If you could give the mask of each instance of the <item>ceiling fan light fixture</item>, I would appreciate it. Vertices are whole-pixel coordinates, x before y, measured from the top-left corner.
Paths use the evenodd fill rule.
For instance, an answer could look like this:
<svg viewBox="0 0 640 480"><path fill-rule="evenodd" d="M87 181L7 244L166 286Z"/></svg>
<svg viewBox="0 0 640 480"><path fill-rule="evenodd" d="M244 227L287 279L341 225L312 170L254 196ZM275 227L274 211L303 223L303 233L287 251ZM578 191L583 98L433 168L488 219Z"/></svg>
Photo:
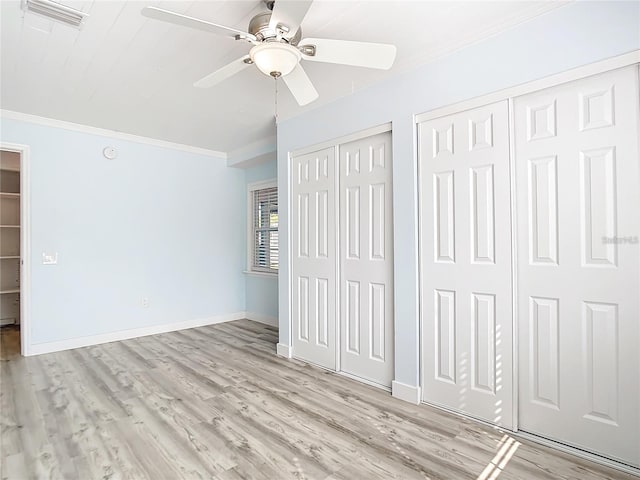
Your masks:
<svg viewBox="0 0 640 480"><path fill-rule="evenodd" d="M254 46L250 52L250 58L264 75L277 77L280 76L285 76L292 72L299 62L301 58L301 54L296 47L284 43L268 42Z"/></svg>

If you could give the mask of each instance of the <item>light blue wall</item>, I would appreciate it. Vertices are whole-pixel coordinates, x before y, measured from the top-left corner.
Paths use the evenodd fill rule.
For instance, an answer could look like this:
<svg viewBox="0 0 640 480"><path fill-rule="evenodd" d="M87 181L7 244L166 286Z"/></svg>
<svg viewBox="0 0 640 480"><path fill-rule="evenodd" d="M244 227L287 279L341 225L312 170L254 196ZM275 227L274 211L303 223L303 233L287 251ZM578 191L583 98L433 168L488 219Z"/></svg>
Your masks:
<svg viewBox="0 0 640 480"><path fill-rule="evenodd" d="M226 167L225 160L126 141L6 119L2 119L0 137L3 141L31 146L31 272L32 276L31 327L33 344L217 316L245 310L245 279L242 273L245 266L246 208L242 199L246 198L244 171ZM42 252L58 252L58 266L44 266L41 260ZM107 160L101 155L105 145L114 145L120 153L116 160ZM149 298L150 308L141 308L141 297Z"/></svg>
<svg viewBox="0 0 640 480"><path fill-rule="evenodd" d="M245 282L246 292L246 311L250 313L262 315L267 317L278 318L278 281L277 277L269 277L247 274ZM273 160L255 167L251 168L245 170L245 179L247 185L251 183L266 180L277 179L277 164L274 153Z"/></svg>
<svg viewBox="0 0 640 480"><path fill-rule="evenodd" d="M278 129L278 178L280 201L281 268L279 282L280 342L290 346L290 301L288 257L289 226L288 187L288 152L388 122L393 122L395 301L395 379L409 385L419 385L419 321L417 191L417 175L415 127L412 115L533 80L640 48L640 2L577 2L565 6L511 29L504 33L464 49L405 74L279 124Z"/></svg>
<svg viewBox="0 0 640 480"><path fill-rule="evenodd" d="M246 277L246 311L250 314L257 314L275 319L278 319L278 281L277 277L256 276L248 274Z"/></svg>
<svg viewBox="0 0 640 480"><path fill-rule="evenodd" d="M245 179L247 184L267 180L272 180L277 178L277 162L275 158L275 152L273 155L274 158L270 161L254 167L245 170Z"/></svg>

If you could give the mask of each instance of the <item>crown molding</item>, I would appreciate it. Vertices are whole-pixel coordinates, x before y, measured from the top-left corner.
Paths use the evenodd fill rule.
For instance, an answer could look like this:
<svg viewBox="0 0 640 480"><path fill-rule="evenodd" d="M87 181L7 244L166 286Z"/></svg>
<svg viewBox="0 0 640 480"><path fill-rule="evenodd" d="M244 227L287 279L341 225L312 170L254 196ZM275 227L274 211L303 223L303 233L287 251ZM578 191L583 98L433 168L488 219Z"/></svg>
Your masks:
<svg viewBox="0 0 640 480"><path fill-rule="evenodd" d="M194 146L171 142L112 130L80 124L19 112L4 109L0 109L0 117L40 125L83 133L101 136L143 144L149 145L212 157L224 160L227 160L227 153Z"/></svg>

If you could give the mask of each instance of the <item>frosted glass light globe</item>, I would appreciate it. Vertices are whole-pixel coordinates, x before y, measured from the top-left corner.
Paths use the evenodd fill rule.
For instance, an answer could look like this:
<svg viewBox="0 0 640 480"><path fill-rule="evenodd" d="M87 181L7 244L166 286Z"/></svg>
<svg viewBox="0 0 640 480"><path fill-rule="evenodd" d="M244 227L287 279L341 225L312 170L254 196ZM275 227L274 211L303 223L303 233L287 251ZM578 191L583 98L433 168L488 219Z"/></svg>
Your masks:
<svg viewBox="0 0 640 480"><path fill-rule="evenodd" d="M301 59L301 54L296 47L283 43L278 43L272 42L270 43L264 43L254 46L250 52L250 58L255 64L265 75L272 76L285 76L293 71Z"/></svg>

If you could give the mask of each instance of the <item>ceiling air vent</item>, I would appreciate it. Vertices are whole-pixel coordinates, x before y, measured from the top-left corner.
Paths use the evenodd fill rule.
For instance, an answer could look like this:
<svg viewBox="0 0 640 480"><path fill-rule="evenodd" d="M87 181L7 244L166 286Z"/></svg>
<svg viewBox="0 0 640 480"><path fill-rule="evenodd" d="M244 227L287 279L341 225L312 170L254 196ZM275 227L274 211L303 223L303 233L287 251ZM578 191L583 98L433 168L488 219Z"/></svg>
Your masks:
<svg viewBox="0 0 640 480"><path fill-rule="evenodd" d="M85 18L88 14L76 9L51 0L25 0L23 4L25 11L35 13L46 17L55 21L69 25L78 28L82 25Z"/></svg>

